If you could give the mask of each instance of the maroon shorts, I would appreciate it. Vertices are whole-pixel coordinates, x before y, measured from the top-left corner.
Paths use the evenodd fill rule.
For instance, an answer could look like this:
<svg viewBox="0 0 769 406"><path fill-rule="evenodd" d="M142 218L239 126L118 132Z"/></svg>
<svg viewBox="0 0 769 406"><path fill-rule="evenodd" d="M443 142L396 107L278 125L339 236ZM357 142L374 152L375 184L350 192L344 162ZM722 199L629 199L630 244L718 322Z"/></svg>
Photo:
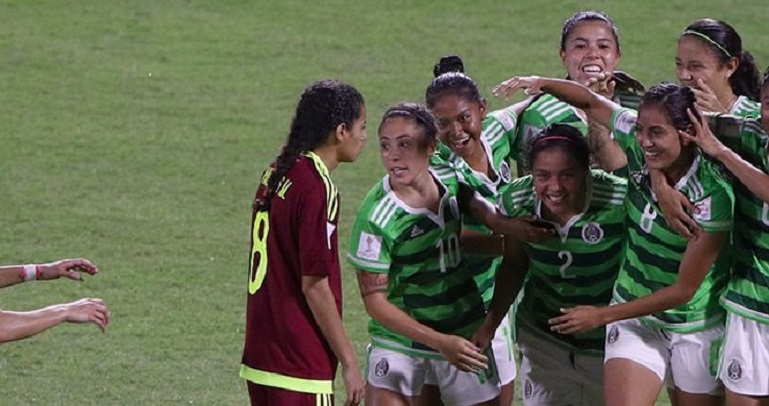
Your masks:
<svg viewBox="0 0 769 406"><path fill-rule="evenodd" d="M248 389L250 400L252 406L333 406L333 395L329 394L317 394L297 392L275 387L256 384L247 380Z"/></svg>

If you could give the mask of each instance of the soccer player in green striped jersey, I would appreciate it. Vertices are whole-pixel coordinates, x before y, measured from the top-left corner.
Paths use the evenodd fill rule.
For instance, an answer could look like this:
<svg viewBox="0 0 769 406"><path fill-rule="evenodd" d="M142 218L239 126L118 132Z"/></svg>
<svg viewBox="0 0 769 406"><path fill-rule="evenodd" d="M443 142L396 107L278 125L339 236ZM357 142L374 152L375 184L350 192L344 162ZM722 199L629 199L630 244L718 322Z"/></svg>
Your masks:
<svg viewBox="0 0 769 406"><path fill-rule="evenodd" d="M676 68L676 75L681 85L688 86L693 89L697 98L697 108L704 112L726 113L743 117L758 117L760 113L760 105L758 101L760 89L760 74L750 53L743 49L741 37L733 27L723 21L711 19L700 19L687 26L679 38L675 62Z"/></svg>
<svg viewBox="0 0 769 406"><path fill-rule="evenodd" d="M623 108L578 84L563 80L529 77L509 79L496 88L494 92L507 94L523 87L530 93L545 91L583 109L596 121L610 127L620 148L626 152L630 174L628 195L625 200L628 217L628 240L627 257L622 266L614 292L615 305L599 308L582 306L564 310L564 315L551 320L553 330L565 333L584 331L608 323L605 372L605 393L607 404L653 404L668 373L675 388L671 395L681 405L715 405L721 402L721 388L714 371L719 344L723 336L723 312L718 303L718 296L723 292L729 272L731 259L728 238L732 228L734 197L731 187L716 165L700 154L696 145L679 136L678 131L694 131L687 110L695 110L695 95L690 88L671 84L655 85L645 93L638 112ZM704 232L695 240L687 240L667 226L651 189L648 173L650 169L659 170L683 193L693 201L698 210L693 217Z"/></svg>
<svg viewBox="0 0 769 406"><path fill-rule="evenodd" d="M561 334L551 331L548 320L561 314L560 309L580 305L608 306L612 296L612 291L625 251L625 216L624 200L627 193L627 181L602 171L590 169L590 150L584 136L574 127L563 124L553 124L534 140L527 159L532 175L517 179L502 195L500 205L503 212L511 217L536 215L558 232L557 238L541 242L518 243L518 250L524 249L529 257L528 276L516 317L519 329L518 342L523 357L521 367L523 390L522 398L525 405L556 404L603 405L603 368L604 328L596 329L580 334ZM497 313L506 311L505 305L511 300L495 291L492 307L482 328L489 330L496 323ZM525 264L515 264L510 272L526 273Z"/></svg>
<svg viewBox="0 0 769 406"><path fill-rule="evenodd" d="M742 118L735 116L711 116L710 124L717 134L711 131L707 121L695 122L695 134L681 134L697 144L707 154L721 162L740 182L735 187L736 202L734 247L735 253L733 271L722 302L728 313L727 327L718 375L727 388L727 405L755 405L766 404L769 393L769 371L766 367L769 363L769 134L769 68L763 80L761 96L761 118Z"/></svg>
<svg viewBox="0 0 769 406"><path fill-rule="evenodd" d="M388 109L379 128L380 156L388 174L368 194L360 206L352 234L348 260L356 269L365 306L372 319L369 325L372 345L369 356L367 404L408 404L415 401L426 381L435 382L440 388L442 400L447 404L497 404L499 384L493 361L468 339L484 319L485 308L471 271L463 262L459 238L462 220L460 206L472 213L497 232L509 232L510 228L500 223L511 223L492 209L486 201L466 191L458 181L454 169L440 163L437 157L429 164L436 147L437 127L426 107L413 104L402 104Z"/></svg>
<svg viewBox="0 0 769 406"><path fill-rule="evenodd" d="M620 60L621 54L618 30L612 19L602 12L594 11L579 11L564 22L561 35L559 56L567 72L567 78L588 86L607 97L626 107L636 109L644 88L639 82L623 72L615 70ZM521 115L513 150L514 159L523 158L533 138L539 135L546 126L553 123L563 123L575 126L586 136L591 132L608 130L596 123L590 122L582 111L547 94L539 96ZM624 166L624 161L611 159L606 162L598 162L599 166L608 170L614 170ZM593 144L591 150L599 150L604 147L599 144ZM590 137L591 140L601 140L601 137Z"/></svg>
<svg viewBox="0 0 769 406"><path fill-rule="evenodd" d="M442 57L433 70L436 77L426 89L426 104L436 118L442 148L438 154L452 165L460 182L467 185L495 206L501 192L510 185L513 175L511 169L511 144L515 137L517 115L529 104L525 101L503 109L487 113L487 105L473 80L465 74L463 61L457 56ZM466 255L467 266L475 272L475 277L487 309L491 300L495 275L502 262L503 245L500 236L492 234L490 230L471 218L465 217L460 238L465 243L488 247L487 255ZM501 323L492 343L502 386L499 404L512 405L516 368L513 347L512 325L506 320ZM520 225L529 233L547 235L553 231L529 225L523 218ZM428 387L424 394L433 389Z"/></svg>

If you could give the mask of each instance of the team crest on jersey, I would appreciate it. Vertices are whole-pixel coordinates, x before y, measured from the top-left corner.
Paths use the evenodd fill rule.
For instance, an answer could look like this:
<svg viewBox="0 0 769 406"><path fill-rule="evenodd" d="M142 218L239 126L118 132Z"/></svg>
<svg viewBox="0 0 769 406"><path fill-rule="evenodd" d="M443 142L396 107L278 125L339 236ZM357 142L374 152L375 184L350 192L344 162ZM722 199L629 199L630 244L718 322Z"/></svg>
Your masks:
<svg viewBox="0 0 769 406"><path fill-rule="evenodd" d="M589 244L593 245L598 243L602 240L604 236L604 232L599 224L595 222L590 222L585 225L582 229L582 237L583 241Z"/></svg>
<svg viewBox="0 0 769 406"><path fill-rule="evenodd" d="M499 172L501 178L504 183L509 183L511 180L511 172L509 164L506 162L502 162Z"/></svg>
<svg viewBox="0 0 769 406"><path fill-rule="evenodd" d="M383 358L378 362L376 363L374 373L376 377L383 377L387 375L389 371L389 364L387 358Z"/></svg>
<svg viewBox="0 0 769 406"><path fill-rule="evenodd" d="M524 383L524 398L529 399L531 398L533 391L532 382L528 379L526 379Z"/></svg>
<svg viewBox="0 0 769 406"><path fill-rule="evenodd" d="M381 249L382 237L362 232L360 236L357 253L358 258L374 261L379 260Z"/></svg>
<svg viewBox="0 0 769 406"><path fill-rule="evenodd" d="M729 366L727 370L727 374L730 380L736 381L742 378L743 374L743 367L741 362L737 359L733 359Z"/></svg>
<svg viewBox="0 0 769 406"><path fill-rule="evenodd" d="M612 326L609 331L607 338L608 343L614 343L617 341L619 334L619 330L617 326Z"/></svg>

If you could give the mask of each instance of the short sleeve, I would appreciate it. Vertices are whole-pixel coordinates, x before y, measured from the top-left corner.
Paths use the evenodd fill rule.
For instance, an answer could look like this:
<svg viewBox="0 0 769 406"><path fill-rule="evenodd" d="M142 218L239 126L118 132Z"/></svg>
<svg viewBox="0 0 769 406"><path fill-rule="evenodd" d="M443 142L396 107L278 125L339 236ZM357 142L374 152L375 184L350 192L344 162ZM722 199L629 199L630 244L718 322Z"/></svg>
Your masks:
<svg viewBox="0 0 769 406"><path fill-rule="evenodd" d="M512 218L531 215L531 211L526 208L534 195L532 179L532 174L524 177L516 179L513 182L498 198L498 206L501 213Z"/></svg>
<svg viewBox="0 0 769 406"><path fill-rule="evenodd" d="M384 233L369 218L367 209L365 213L359 212L352 230L347 258L349 263L356 268L365 271L377 273L388 273L390 268L391 263L390 248L391 244L385 237Z"/></svg>
<svg viewBox="0 0 769 406"><path fill-rule="evenodd" d="M621 108L614 111L612 115L611 124L611 128L610 128L612 136L620 145L625 151L634 147L636 143L635 134L635 129L637 118L637 112L634 110L625 108Z"/></svg>
<svg viewBox="0 0 769 406"><path fill-rule="evenodd" d="M705 197L699 200L692 202L698 210L693 216L693 218L705 232L716 232L731 231L733 228L733 217L735 200L732 188L725 183L717 183L713 191Z"/></svg>
<svg viewBox="0 0 769 406"><path fill-rule="evenodd" d="M337 244L332 243L337 237L336 224L328 218L327 203L327 193L323 185L315 185L318 187L308 188L302 191L303 195L294 212L297 216L296 220L299 245L299 254L300 271L302 275L310 275L321 276L330 274L332 267L337 266L338 262L336 248ZM338 199L338 195L331 198Z"/></svg>

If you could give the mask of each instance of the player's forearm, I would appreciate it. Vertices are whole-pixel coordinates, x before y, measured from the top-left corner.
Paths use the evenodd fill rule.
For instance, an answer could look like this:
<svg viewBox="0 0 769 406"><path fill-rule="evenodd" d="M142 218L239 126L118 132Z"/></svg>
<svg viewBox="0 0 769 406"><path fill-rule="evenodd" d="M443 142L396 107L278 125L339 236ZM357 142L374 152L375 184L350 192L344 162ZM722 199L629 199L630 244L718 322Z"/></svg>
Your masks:
<svg viewBox="0 0 769 406"><path fill-rule="evenodd" d="M383 291L382 293L373 293L364 297L364 302L366 309L370 316L384 327L413 341L421 343L439 351L439 343L444 338L444 334L438 332L418 322L403 311L388 301Z"/></svg>
<svg viewBox="0 0 769 406"><path fill-rule="evenodd" d="M565 102L584 111L588 115L590 119L603 126L610 128L611 124L611 119L613 111L618 105L592 91L587 87L578 83L568 80L546 78L541 80L541 88L544 92L548 93Z"/></svg>
<svg viewBox="0 0 769 406"><path fill-rule="evenodd" d="M675 284L658 290L651 294L633 300L628 302L601 308L601 318L603 325L622 320L635 318L675 308L686 303L691 299L693 292L683 289L681 285Z"/></svg>
<svg viewBox="0 0 769 406"><path fill-rule="evenodd" d="M483 233L467 229L463 229L460 238L460 243L463 251L477 255L482 255L492 257L497 257L502 255L504 250L504 236L497 234L483 234Z"/></svg>
<svg viewBox="0 0 769 406"><path fill-rule="evenodd" d="M769 175L761 171L745 160L731 149L726 148L714 157L719 161L753 193L760 199L765 202L769 202Z"/></svg>
<svg viewBox="0 0 769 406"><path fill-rule="evenodd" d="M23 275L23 265L12 265L10 266L4 266L0 267L0 288L9 286L20 283L24 282Z"/></svg>
<svg viewBox="0 0 769 406"><path fill-rule="evenodd" d="M588 120L588 137L591 153L595 158L602 170L611 171L617 170L627 165L627 158L624 151L611 137L611 132L605 127L599 124L593 122L593 120Z"/></svg>
<svg viewBox="0 0 769 406"><path fill-rule="evenodd" d="M343 367L357 367L358 365L354 350L344 328L342 320L337 310L336 302L329 286L327 278L321 278L303 277L302 281L303 285L303 291L310 309L316 322L319 326L324 337L334 353L341 363Z"/></svg>
<svg viewBox="0 0 769 406"><path fill-rule="evenodd" d="M23 339L37 334L63 323L66 319L66 309L60 305L53 305L42 309L26 312L4 311L0 310L0 343L8 342Z"/></svg>
<svg viewBox="0 0 769 406"><path fill-rule="evenodd" d="M553 78L543 78L541 89L546 92L567 103L583 110L589 110L591 107L591 103L596 95L587 87L573 81Z"/></svg>

